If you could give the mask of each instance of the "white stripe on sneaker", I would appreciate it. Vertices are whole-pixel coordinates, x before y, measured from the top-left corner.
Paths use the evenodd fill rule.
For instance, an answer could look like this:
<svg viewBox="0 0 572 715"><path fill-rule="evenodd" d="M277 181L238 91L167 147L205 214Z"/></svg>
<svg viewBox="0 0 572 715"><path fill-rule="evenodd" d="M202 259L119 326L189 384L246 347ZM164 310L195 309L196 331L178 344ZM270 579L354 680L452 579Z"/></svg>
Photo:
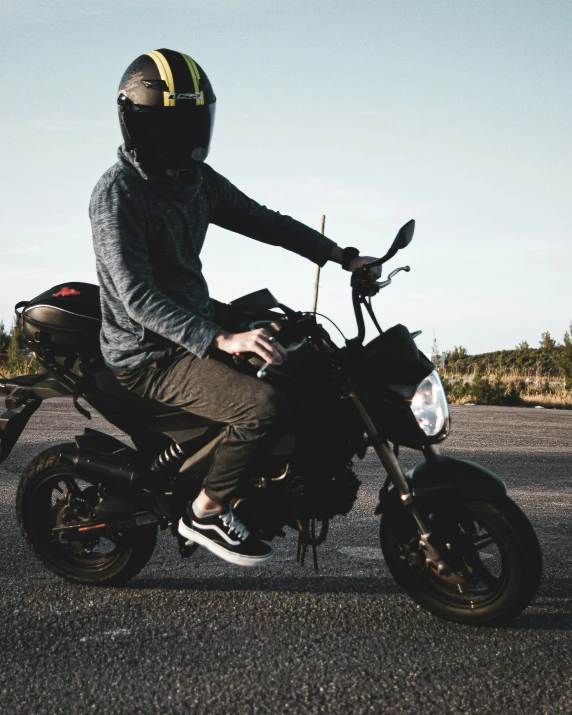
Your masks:
<svg viewBox="0 0 572 715"><path fill-rule="evenodd" d="M229 537L224 531L214 524L203 525L193 520L192 525L195 530L198 529L204 532L209 529L213 529L228 543L233 546L239 546L242 542L239 540L234 540Z"/></svg>
<svg viewBox="0 0 572 715"><path fill-rule="evenodd" d="M228 550L222 545L215 543L205 535L198 532L185 524L182 518L178 526L178 532L187 539L189 544L196 543L203 546L220 558L230 563L237 565L255 567L266 563L272 559L274 554L272 550L267 555L261 556L255 556L236 553Z"/></svg>

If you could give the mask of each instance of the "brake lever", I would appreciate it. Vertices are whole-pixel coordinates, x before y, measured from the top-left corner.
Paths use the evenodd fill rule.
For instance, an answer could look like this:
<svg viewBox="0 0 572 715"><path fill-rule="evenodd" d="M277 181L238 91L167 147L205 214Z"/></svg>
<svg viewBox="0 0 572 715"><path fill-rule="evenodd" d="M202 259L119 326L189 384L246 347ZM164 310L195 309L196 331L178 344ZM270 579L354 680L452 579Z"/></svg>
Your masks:
<svg viewBox="0 0 572 715"><path fill-rule="evenodd" d="M394 276L401 271L409 272L410 270L410 266L406 265L407 266L399 267L393 271L389 274L388 279L390 279Z"/></svg>
<svg viewBox="0 0 572 715"><path fill-rule="evenodd" d="M376 281L376 284L378 287L380 289L385 287L391 283L394 276L401 271L410 272L410 266L403 266L405 267L400 267L391 272L388 277L385 281Z"/></svg>

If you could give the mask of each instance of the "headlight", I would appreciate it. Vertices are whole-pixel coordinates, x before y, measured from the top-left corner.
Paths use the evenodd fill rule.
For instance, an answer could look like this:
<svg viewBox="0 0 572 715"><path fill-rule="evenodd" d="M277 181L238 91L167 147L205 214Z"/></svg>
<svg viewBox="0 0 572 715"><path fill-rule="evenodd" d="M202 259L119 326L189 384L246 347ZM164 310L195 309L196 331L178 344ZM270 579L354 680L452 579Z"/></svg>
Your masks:
<svg viewBox="0 0 572 715"><path fill-rule="evenodd" d="M437 442L446 438L450 430L450 413L445 391L437 370L434 370L421 384L417 390L411 402L411 409L421 428L432 442Z"/></svg>

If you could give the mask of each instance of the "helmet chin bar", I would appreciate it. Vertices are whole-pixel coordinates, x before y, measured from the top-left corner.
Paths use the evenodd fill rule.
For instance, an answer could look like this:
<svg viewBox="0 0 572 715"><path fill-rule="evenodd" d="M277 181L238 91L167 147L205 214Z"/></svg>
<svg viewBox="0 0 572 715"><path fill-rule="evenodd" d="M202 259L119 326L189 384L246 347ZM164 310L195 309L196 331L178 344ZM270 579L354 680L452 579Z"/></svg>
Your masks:
<svg viewBox="0 0 572 715"><path fill-rule="evenodd" d="M193 169L197 163L202 163L206 158L208 154L208 148L197 148L192 151L191 156L187 154L181 154L177 156L172 156L158 155L158 161L156 165L161 168L176 171L183 171Z"/></svg>
<svg viewBox="0 0 572 715"><path fill-rule="evenodd" d="M152 169L163 171L163 170L182 171L193 169L197 163L201 163L208 156L208 149L199 148L192 151L192 155L187 158L184 156L170 156L158 153L148 149L138 149L137 152L142 164ZM201 152L202 159L196 158L197 152Z"/></svg>
<svg viewBox="0 0 572 715"><path fill-rule="evenodd" d="M179 147L173 147L168 151L161 152L153 147L146 149L145 153L157 168L168 169L175 171L182 171L192 169L196 164L204 161L208 155L210 146L193 148L187 147L177 148Z"/></svg>
<svg viewBox="0 0 572 715"><path fill-rule="evenodd" d="M180 147L175 146L169 147L169 150L162 150L157 146L151 144L141 149L141 155L157 168L161 169L182 170L192 169L196 164L205 161L209 153L210 146L201 146L193 148L189 147Z"/></svg>

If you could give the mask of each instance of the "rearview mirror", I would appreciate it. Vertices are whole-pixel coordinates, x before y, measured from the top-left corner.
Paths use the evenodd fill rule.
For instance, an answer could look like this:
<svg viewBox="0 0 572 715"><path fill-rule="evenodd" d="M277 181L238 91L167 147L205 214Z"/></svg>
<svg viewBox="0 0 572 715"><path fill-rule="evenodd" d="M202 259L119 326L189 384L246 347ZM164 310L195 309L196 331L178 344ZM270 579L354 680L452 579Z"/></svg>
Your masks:
<svg viewBox="0 0 572 715"><path fill-rule="evenodd" d="M415 227L415 220L412 219L403 226L402 226L387 253L381 258L365 264L364 268L368 270L372 268L383 264L395 256L398 251L399 250L408 246L412 239Z"/></svg>
<svg viewBox="0 0 572 715"><path fill-rule="evenodd" d="M415 220L411 220L402 226L395 238L390 250L391 252L399 250L404 248L409 245L413 237L415 226Z"/></svg>

